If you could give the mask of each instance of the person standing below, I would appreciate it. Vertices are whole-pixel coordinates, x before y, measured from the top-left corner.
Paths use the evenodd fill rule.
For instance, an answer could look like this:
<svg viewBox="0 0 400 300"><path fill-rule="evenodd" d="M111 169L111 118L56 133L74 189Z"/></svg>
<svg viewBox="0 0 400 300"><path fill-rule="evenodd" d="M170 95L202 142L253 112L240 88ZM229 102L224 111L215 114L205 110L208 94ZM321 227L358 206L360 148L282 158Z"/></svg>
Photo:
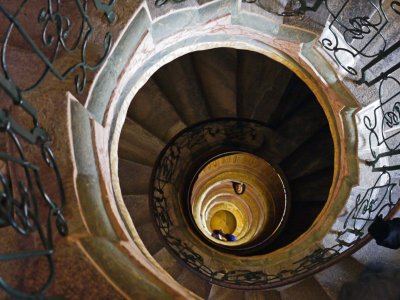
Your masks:
<svg viewBox="0 0 400 300"><path fill-rule="evenodd" d="M232 234L225 234L224 236L227 241L235 241L237 240L235 236Z"/></svg>

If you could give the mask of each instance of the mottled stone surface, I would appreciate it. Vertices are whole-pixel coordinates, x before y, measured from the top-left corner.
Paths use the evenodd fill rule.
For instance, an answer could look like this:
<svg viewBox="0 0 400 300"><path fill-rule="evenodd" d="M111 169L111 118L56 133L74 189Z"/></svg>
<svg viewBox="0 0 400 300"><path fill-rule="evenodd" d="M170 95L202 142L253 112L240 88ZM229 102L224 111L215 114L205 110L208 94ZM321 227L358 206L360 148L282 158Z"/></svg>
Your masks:
<svg viewBox="0 0 400 300"><path fill-rule="evenodd" d="M314 299L323 300L330 300L330 298L315 279L310 277L301 282L283 290L281 293L282 300L293 300L291 299L302 300Z"/></svg>

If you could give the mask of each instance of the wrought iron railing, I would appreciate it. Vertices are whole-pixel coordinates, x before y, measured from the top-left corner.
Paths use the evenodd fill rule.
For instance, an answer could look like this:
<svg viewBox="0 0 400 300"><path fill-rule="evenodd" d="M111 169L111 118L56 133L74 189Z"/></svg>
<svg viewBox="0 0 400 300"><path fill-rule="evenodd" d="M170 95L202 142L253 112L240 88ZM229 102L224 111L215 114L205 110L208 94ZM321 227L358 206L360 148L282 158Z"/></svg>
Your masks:
<svg viewBox="0 0 400 300"><path fill-rule="evenodd" d="M95 29L92 24L88 8L90 1L78 0L72 2L76 10L63 12L63 0L49 0L44 8L32 8L31 2L24 0L0 4L0 14L8 23L6 28L2 28L1 68L0 77L1 94L0 105L0 162L0 230L12 229L14 233L27 238L37 234L40 247L34 250L0 254L0 262L4 262L41 257L45 258L49 270L43 284L31 292L14 288L0 277L0 287L16 298L43 298L54 277L53 246L53 222L61 236L69 233L62 209L65 199L61 175L51 148L52 140L47 130L40 125L35 104L41 100L29 94L42 86L51 75L61 81L74 76L76 93L83 94L87 83L88 72L96 71L108 55L111 45L111 35L108 31L104 36L101 55L95 62L89 61L88 46ZM292 1L287 11L271 11L280 16L300 16L319 9L324 4L329 13L328 35L324 35L320 42L327 53L331 53L340 68L360 84L370 87L378 84L380 105L364 118L371 158L367 162L376 178L375 183L364 192L355 195L354 205L347 215L342 229L338 232L334 243L328 247L319 249L295 264L292 269L283 270L275 274L242 270L226 271L212 270L204 264L204 259L187 245L169 232L171 221L167 212L168 207L162 189L174 172L176 164L185 148L194 146L201 141L193 136L188 144L176 145L162 163L154 194L154 210L159 228L173 250L194 269L216 282L223 281L237 285L251 285L279 282L311 271L350 249L367 236L366 228L379 213L388 212L397 204L398 199L393 199L392 190L399 185L393 174L400 169L397 157L400 153L400 106L399 102L400 88L397 72L400 67L399 55L400 43L397 33L391 32L391 18L400 16L400 1L391 1L389 6L384 6L382 1L365 1L363 10L357 10L352 6L356 1L344 1L338 4L334 1L318 0L309 5L307 1ZM30 70L15 58L10 62L10 53L16 49L32 54L42 66ZM113 0L106 4L99 0L92 0L97 11L105 14L109 23L116 22L116 17L113 8L117 1ZM232 131L225 137L257 138L253 130L240 127L239 131ZM59 58L70 55L72 64L57 63ZM222 133L215 128L208 128L206 132L211 136ZM30 30L30 23L35 23L32 29L41 28L35 35ZM160 6L168 1L158 0L155 5ZM48 184L52 180L56 182L55 186Z"/></svg>
<svg viewBox="0 0 400 300"><path fill-rule="evenodd" d="M309 271L316 267L314 261L316 254L295 263L292 269L286 269L276 273L267 273L263 271L252 271L235 267L235 263L229 264L231 268L225 266L224 270L218 270L216 266L205 263L206 259L198 250L200 246L193 247L192 242L181 237L179 231L187 227L188 219L175 215L176 211L186 211L186 215L191 213L185 207L188 201L186 196L188 191L182 189L184 178L190 177L191 171L196 171L200 165L212 157L225 151L243 151L255 153L261 153L268 152L269 129L264 124L244 119L219 119L198 124L188 128L168 144L159 157L152 178L153 190L151 200L151 209L155 219L155 223L165 242L171 251L190 268L208 281L220 285L239 288L263 288L269 285L275 285ZM224 252L235 253L231 248ZM197 164L197 168L190 167ZM264 270L265 265L259 269ZM207 151L209 155L204 156Z"/></svg>
<svg viewBox="0 0 400 300"><path fill-rule="evenodd" d="M309 255L294 263L292 268L286 269L274 274L242 270L226 271L213 270L204 263L204 258L187 244L170 234L171 221L168 215L167 199L163 193L163 187L168 184L178 162L183 146L178 144L173 146L174 151L164 157L165 161L161 162L160 172L156 174L156 183L154 187L153 206L157 224L172 250L193 269L212 282L248 286L279 283L308 273L334 262L335 258L349 254L364 243L368 235L367 228L379 214L390 216L396 209L400 199L392 194L395 188L399 188L398 173L400 166L400 83L398 79L400 64L400 40L397 28L400 11L400 1L392 1L384 6L383 1L333 1L325 0L307 1L299 0L293 1L289 0L280 11L267 6L274 1L244 0L244 2L254 3L274 14L285 17L290 16L301 16L318 11L324 7L327 11L329 16L320 40L321 47L337 63L339 70L348 75L356 84L378 89L380 104L363 117L363 123L358 124L358 129L369 142L370 158L365 161L374 182L371 186L360 187L361 191L355 190L348 200L349 208L339 228L335 228L336 233L330 233L330 238L319 248ZM168 1L157 1L157 7Z"/></svg>
<svg viewBox="0 0 400 300"><path fill-rule="evenodd" d="M400 82L398 78L400 66L400 39L397 28L400 15L400 1L390 1L386 3L382 1L342 1L318 0L314 1L298 0L288 0L286 6L282 6L280 11L274 11L264 5L270 1L253 0L244 2L254 3L266 9L271 13L282 16L300 16L320 10L324 7L328 13L327 23L320 39L320 43L325 51L332 57L342 71L349 76L357 84L371 88L371 95L376 87L379 94L379 104L370 112L363 114L363 124L359 124L358 130L366 134L365 138L369 141L370 159L365 160L375 181L373 185L365 188L365 192L355 194L354 206L348 213L341 229L336 236L336 244L319 250L304 260L316 265L342 253L362 241L367 235L367 228L377 215L382 213L386 215L394 209L400 198L392 196L393 189L399 186L395 171L400 170L400 118Z"/></svg>
<svg viewBox="0 0 400 300"><path fill-rule="evenodd" d="M11 278L6 274L0 274L0 287L14 298L42 299L54 279L55 273L54 262L53 223L61 236L68 235L68 226L63 214L63 207L65 203L65 194L61 174L51 148L53 141L47 130L40 125L38 114L35 103L43 103L43 99L32 91L39 91L41 86L50 85L46 80L52 75L62 81L74 75L76 93L83 94L87 81L87 73L95 71L104 61L111 47L111 32L106 32L103 42L103 54L93 63L89 61L88 47L89 39L93 37L94 30L89 13L89 4L87 0L70 2L58 0L50 0L39 8L29 0L0 3L0 14L3 18L1 28L0 111L0 222L3 244L5 236L10 235L24 237L24 241L19 243L14 250L4 247L8 251L0 254L0 262L3 273L6 263L21 261L25 265L34 259L42 271L35 276L43 278L35 287L16 285L19 278ZM101 14L105 14L110 23L115 22L116 16L113 10L116 0L106 5L99 0L93 0L95 7ZM68 54L71 58L67 67L65 63ZM25 63L34 59L34 64ZM59 63L59 57L63 57L63 62Z"/></svg>

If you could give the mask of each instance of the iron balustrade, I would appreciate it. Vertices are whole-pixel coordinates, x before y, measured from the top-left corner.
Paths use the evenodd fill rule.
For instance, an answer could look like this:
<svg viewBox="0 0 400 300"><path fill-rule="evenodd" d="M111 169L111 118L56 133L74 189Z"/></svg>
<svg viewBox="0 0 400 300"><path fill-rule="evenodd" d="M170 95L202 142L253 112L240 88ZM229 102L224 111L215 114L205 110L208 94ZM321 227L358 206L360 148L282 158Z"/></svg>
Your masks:
<svg viewBox="0 0 400 300"><path fill-rule="evenodd" d="M154 187L153 206L157 224L171 249L188 265L213 283L223 283L246 286L254 286L260 284L272 284L284 281L290 282L294 278L311 272L325 265L333 263L337 258L353 251L365 243L368 234L367 228L380 213L389 216L396 210L400 199L392 197L394 187L400 187L392 172L400 170L400 163L396 162L400 156L400 82L395 75L400 67L400 41L398 32L390 32L393 25L399 22L389 20L400 15L400 1L392 1L384 7L383 1L340 1L318 0L314 1L296 0L289 0L282 10L271 10L258 0L243 0L243 2L252 3L265 9L270 13L283 17L303 17L308 13L320 11L324 6L328 13L327 24L320 40L321 47L332 56L339 68L349 75L353 81L368 88L378 85L380 105L374 109L372 113L364 116L363 123L367 133L367 138L372 159L364 161L376 178L373 185L356 194L351 208L343 218L345 219L341 228L335 235L333 244L328 247L321 247L302 259L294 263L291 269L283 270L276 274L243 270L225 271L214 271L204 264L204 259L189 246L170 234L169 229L172 224L168 215L168 205L163 193L163 187L169 182L170 176L176 169L175 165L184 146L177 144L172 147L180 150L165 156L157 175L169 175L158 177ZM169 2L156 0L156 7ZM391 159L389 166L384 163ZM389 96L385 92L390 89Z"/></svg>
<svg viewBox="0 0 400 300"><path fill-rule="evenodd" d="M52 140L47 130L41 127L35 104L39 96L32 97L30 93L45 84L49 74L62 81L74 75L76 93L83 94L87 83L87 73L96 71L105 60L111 47L111 32L106 33L103 40L103 54L95 63L89 63L88 45L96 30L89 15L89 2L85 0L69 1L76 8L65 11L63 4L68 2L60 0L48 0L44 7L32 7L28 0L0 4L0 14L3 18L1 49L0 96L0 139L2 143L0 150L0 222L1 230L7 230L7 234L13 234L37 241L29 245L31 249L0 254L0 263L35 260L47 271L35 275L43 277L40 284L29 290L23 286L15 287L2 276L0 280L0 288L13 297L28 299L42 299L54 280L55 275L54 258L54 225L61 236L68 235L68 226L63 213L63 207L66 201L63 183L56 159L51 148ZM117 0L113 0L106 4L99 0L93 0L94 7L105 16L110 24L116 22L116 16L113 10ZM15 59L10 61L10 52L20 48L18 55L35 56L41 66L35 65L34 69L28 71L22 61ZM59 57L70 55L75 62L67 66L58 63ZM32 79L28 84L24 77L28 72ZM41 32L32 32L39 27ZM15 72L15 70L24 70L24 72Z"/></svg>
<svg viewBox="0 0 400 300"><path fill-rule="evenodd" d="M52 223L61 235L69 234L62 208L65 203L65 195L59 169L51 148L52 139L45 128L41 127L34 104L35 99L29 99L28 94L40 86L51 72L59 81L75 75L75 91L79 94L84 92L87 82L87 71L95 72L104 61L111 48L111 33L106 33L103 42L103 53L96 63L89 64L87 49L89 41L95 30L88 12L88 1L74 1L81 20L79 33L72 34L73 18L61 11L62 0L49 0L46 7L39 9L33 17L42 28L39 41L31 36L20 19L29 1L23 0L13 12L0 3L0 12L9 22L2 41L0 85L2 89L0 113L0 134L3 141L7 141L0 150L0 159L4 164L0 174L0 225L14 229L17 234L24 236L38 234L42 249L18 253L0 254L0 262L39 257L45 257L50 271L44 284L32 294L14 289L1 279L0 287L16 298L42 298L53 280L54 275ZM182 144L176 145L162 162L154 191L154 211L159 229L175 253L191 267L214 282L222 281L237 285L250 286L262 283L276 283L312 271L355 246L367 236L366 228L380 212L390 212L399 200L392 197L393 188L399 185L393 178L393 172L400 169L397 163L387 166L380 162L400 155L399 129L400 121L400 83L394 74L400 68L399 55L400 41L397 36L389 41L385 34L390 28L389 14L400 15L400 1L391 1L389 6L383 6L383 1L367 1L362 4L369 7L368 15L350 8L356 1L343 1L339 6L332 1L316 0L310 6L307 1L293 1L288 10L271 12L281 16L300 16L319 10L323 3L329 14L329 37L324 36L320 41L323 49L332 55L338 66L358 82L368 87L378 84L380 105L370 115L363 117L372 159L367 161L372 173L378 174L376 182L363 193L357 194L354 205L347 215L342 230L337 233L335 245L319 249L294 264L293 268L273 274L243 270L225 271L214 271L204 264L204 259L189 246L170 234L171 221L168 214L168 205L163 194L163 188L172 175L183 149L189 149L204 141L193 135ZM8 55L12 36L18 33L27 47L43 64L43 69L37 72L35 80L28 85L22 86L10 67ZM96 9L105 14L109 23L113 23L117 20L113 9L117 1L113 0L106 4L99 0L93 0ZM78 61L64 69L56 65L61 53L79 56ZM57 188L57 196L51 195L46 190L42 174L54 176ZM254 137L254 130L239 128L245 138ZM212 136L220 133L214 128L207 128L206 133ZM161 6L169 0L156 0L156 6ZM383 91L390 86L392 93L387 96ZM47 208L42 222L43 207Z"/></svg>

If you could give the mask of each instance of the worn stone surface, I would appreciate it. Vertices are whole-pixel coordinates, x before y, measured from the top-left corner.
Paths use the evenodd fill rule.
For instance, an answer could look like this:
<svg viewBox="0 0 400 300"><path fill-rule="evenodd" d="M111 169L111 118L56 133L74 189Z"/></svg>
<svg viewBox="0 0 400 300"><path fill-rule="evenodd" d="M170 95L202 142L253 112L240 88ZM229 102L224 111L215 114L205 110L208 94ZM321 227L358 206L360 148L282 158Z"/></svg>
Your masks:
<svg viewBox="0 0 400 300"><path fill-rule="evenodd" d="M167 142L185 126L166 97L161 91L152 78L147 81L147 82L139 91L135 96L134 100L131 104L127 113L128 117L137 122L153 134L165 142ZM159 122L162 118L163 122Z"/></svg>
<svg viewBox="0 0 400 300"><path fill-rule="evenodd" d="M120 184L123 195L139 195L147 193L149 186L152 168L138 163L128 161L123 159L119 159L119 172Z"/></svg>
<svg viewBox="0 0 400 300"><path fill-rule="evenodd" d="M171 62L160 69L155 73L153 77L157 84L172 104L179 115L186 124L193 124L209 118L209 112L205 102L205 98L197 79L193 66L192 60L190 56L186 55L177 60ZM170 77L172 73L174 77Z"/></svg>
<svg viewBox="0 0 400 300"><path fill-rule="evenodd" d="M218 48L207 51L200 51L192 53L192 56L195 67L195 71L201 83L203 92L206 98L207 105L213 118L224 117L236 117L236 97L237 87L236 80L237 78L236 73L237 63L236 59L237 53L235 49L219 48Z"/></svg>
<svg viewBox="0 0 400 300"><path fill-rule="evenodd" d="M315 299L324 300L329 300L331 299L322 288L319 284L314 278L310 277L311 278L306 279L299 283L281 291L281 296L282 300L290 300L294 299L299 300Z"/></svg>
<svg viewBox="0 0 400 300"><path fill-rule="evenodd" d="M120 137L118 153L121 158L149 166L153 166L159 154L164 147L164 143L155 136L150 133L141 126L127 117Z"/></svg>

